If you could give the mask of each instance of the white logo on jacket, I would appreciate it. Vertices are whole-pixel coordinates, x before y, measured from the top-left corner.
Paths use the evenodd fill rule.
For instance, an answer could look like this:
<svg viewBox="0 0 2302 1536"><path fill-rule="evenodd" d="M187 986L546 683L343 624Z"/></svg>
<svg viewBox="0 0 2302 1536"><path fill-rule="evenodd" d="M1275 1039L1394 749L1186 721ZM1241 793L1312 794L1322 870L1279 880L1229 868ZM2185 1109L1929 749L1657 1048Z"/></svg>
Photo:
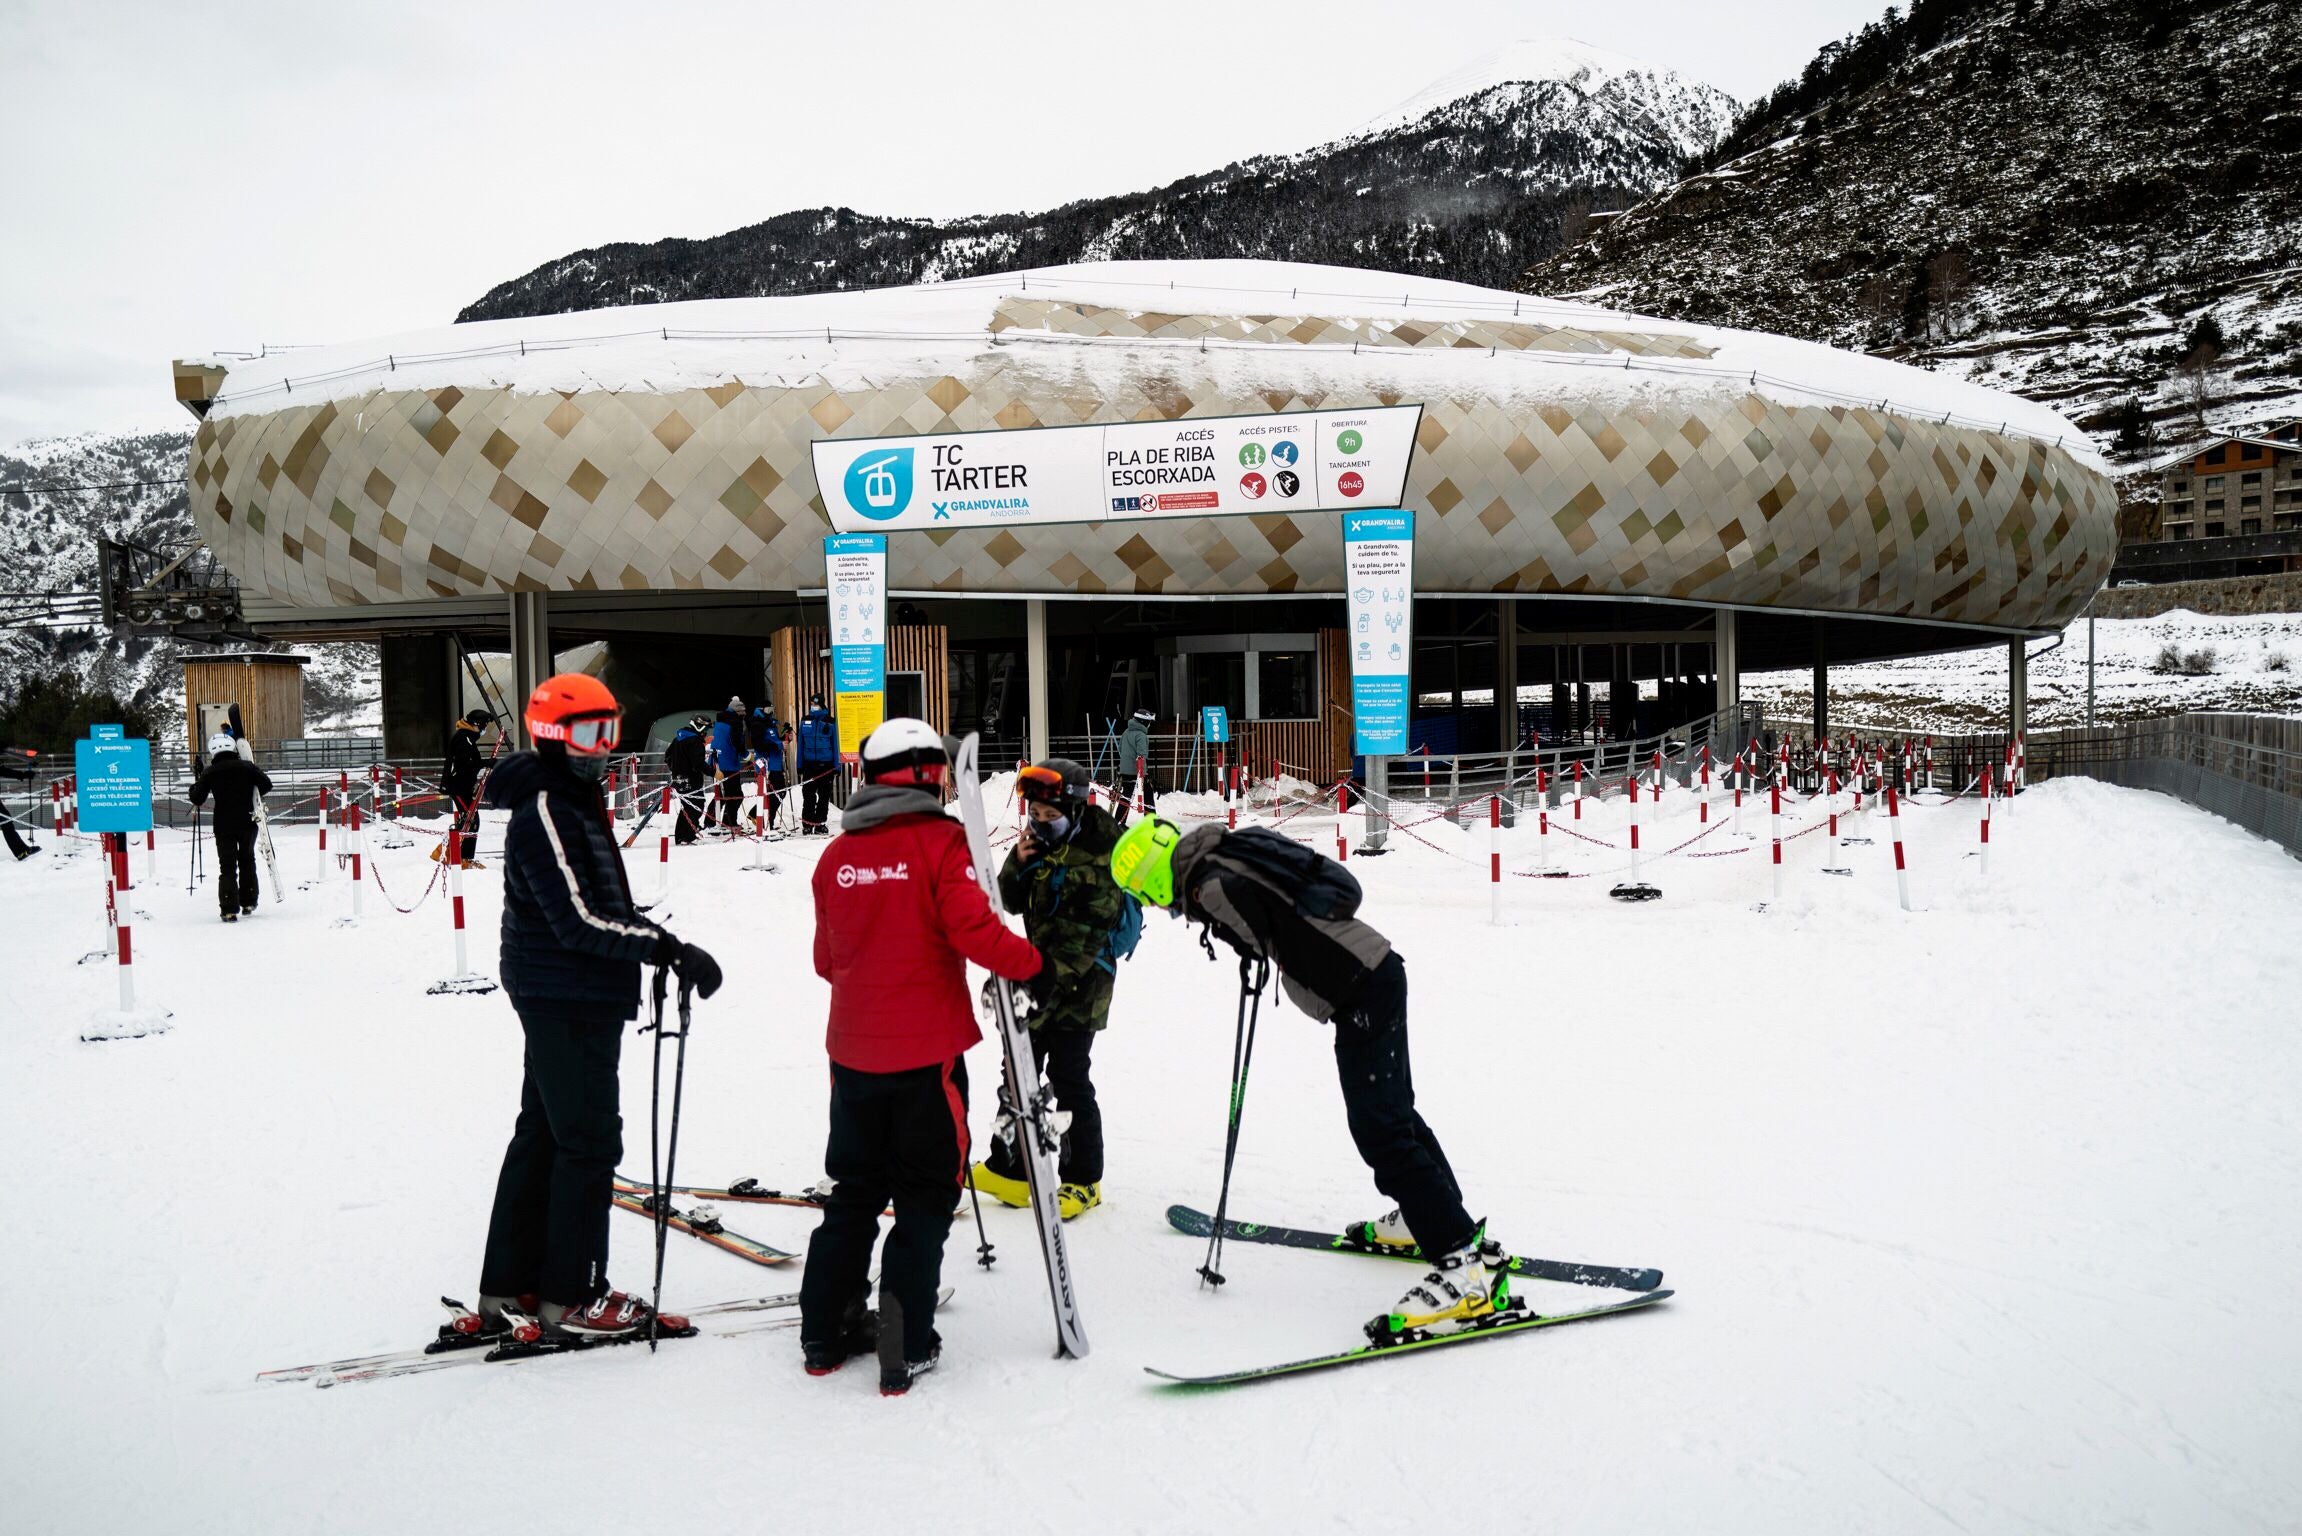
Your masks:
<svg viewBox="0 0 2302 1536"><path fill-rule="evenodd" d="M835 881L842 888L852 888L858 885L870 885L886 881L909 881L908 860L893 865L871 866L839 865L835 872Z"/></svg>

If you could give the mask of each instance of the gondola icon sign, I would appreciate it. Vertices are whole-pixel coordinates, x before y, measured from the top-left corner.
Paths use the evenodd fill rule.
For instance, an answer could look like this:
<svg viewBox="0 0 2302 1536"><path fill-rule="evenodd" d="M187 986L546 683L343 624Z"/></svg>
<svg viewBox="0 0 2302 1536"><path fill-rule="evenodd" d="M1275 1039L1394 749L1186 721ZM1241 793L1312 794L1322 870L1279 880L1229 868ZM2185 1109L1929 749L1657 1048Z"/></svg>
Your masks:
<svg viewBox="0 0 2302 1536"><path fill-rule="evenodd" d="M845 476L844 490L850 507L864 517L878 521L886 521L901 515L911 498L913 449L903 448L861 456L850 465Z"/></svg>

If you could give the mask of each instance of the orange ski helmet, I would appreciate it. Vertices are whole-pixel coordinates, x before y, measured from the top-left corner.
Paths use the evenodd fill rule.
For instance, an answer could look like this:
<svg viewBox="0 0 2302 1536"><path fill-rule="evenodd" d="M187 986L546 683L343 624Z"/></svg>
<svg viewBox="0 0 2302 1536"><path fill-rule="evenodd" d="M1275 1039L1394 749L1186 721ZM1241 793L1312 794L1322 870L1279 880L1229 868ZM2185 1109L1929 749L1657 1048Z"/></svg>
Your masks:
<svg viewBox="0 0 2302 1536"><path fill-rule="evenodd" d="M604 683L587 673L563 673L540 682L527 701L525 719L530 736L537 742L559 742L573 755L598 756L614 751L620 736L620 705Z"/></svg>

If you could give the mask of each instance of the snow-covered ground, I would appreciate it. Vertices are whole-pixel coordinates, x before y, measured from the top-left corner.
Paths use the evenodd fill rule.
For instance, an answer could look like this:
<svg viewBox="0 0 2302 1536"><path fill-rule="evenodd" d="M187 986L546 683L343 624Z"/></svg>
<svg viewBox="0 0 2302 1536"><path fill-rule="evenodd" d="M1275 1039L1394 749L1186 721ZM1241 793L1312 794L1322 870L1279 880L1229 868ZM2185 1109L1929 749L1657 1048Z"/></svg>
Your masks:
<svg viewBox="0 0 2302 1536"><path fill-rule="evenodd" d="M2113 723L2205 709L2289 713L2302 709L2302 614L2213 616L2179 610L2150 619L2098 620L2094 628L2096 722ZM1946 733L2005 729L2008 659L2004 645L1973 650L1830 669L1831 718L1841 725L1877 730ZM2033 641L2029 680L2030 725L2034 730L2083 725L2086 719L2087 623L2082 618L2070 624L2058 649ZM1802 669L1744 674L1743 696L1790 720L1811 719L1812 672ZM2169 646L2204 670L2157 671L2161 654Z"/></svg>
<svg viewBox="0 0 2302 1536"><path fill-rule="evenodd" d="M1889 847L1876 821L1791 841L1784 899L1767 910L1764 844L1727 826L1647 870L1665 899L1627 907L1604 896L1621 852L1552 835L1586 879L1506 881L1506 931L1489 928L1483 833L1425 823L1355 870L1408 961L1421 1100L1482 1215L1521 1252L1664 1268L1676 1298L1645 1313L1212 1395L1169 1396L1140 1372L1278 1361L1347 1343L1414 1273L1380 1261L1233 1244L1220 1294L1197 1287L1200 1245L1167 1229L1164 1206L1215 1198L1236 975L1155 915L1097 1053L1111 1144L1106 1204L1071 1228L1092 1358L1058 1363L1027 1217L987 1212L1003 1261L985 1276L954 1228L944 1369L904 1401L881 1400L865 1370L809 1380L788 1331L315 1390L254 1384L258 1369L405 1345L430 1335L434 1295L472 1293L496 1162L516 1105L521 1040L504 998L426 996L451 963L444 902L338 929L350 892L341 875L226 929L175 839L133 898L141 994L174 1010L172 1033L97 1046L76 1035L115 990L107 968L72 961L101 940L98 859L49 851L0 872L13 1017L0 1036L1 1308L18 1320L0 1399L0 1522L10 1533L840 1530L1391 1530L1426 1522L1583 1532L2274 1531L2302 1526L2302 1330L2282 1296L2302 1254L2302 1124L2293 1113L2302 953L2277 917L2302 905L2302 863L2170 798L2060 780L2002 814L1983 878L1972 802L1914 806L1906 819L1916 912L1897 910ZM808 967L807 874L822 845L782 844L763 875L738 845L677 852L668 922L723 958L728 987L696 1013L679 1165L686 1178L812 1179L824 1136L822 989ZM1379 1209L1346 1135L1323 1030L1283 1007L1266 1015L1246 1109L1235 1213L1332 1225ZM674 1236L666 1287L674 1303L788 1291L797 1281ZM628 1036L625 1168L646 1171L648 1047ZM805 1212L729 1206L731 1226L801 1248ZM645 1285L650 1229L618 1214L614 1279ZM379 856L385 887L406 903L430 873L420 845ZM470 881L477 954L491 966L498 874ZM1671 793L1650 849L1700 831L1691 796ZM307 828L280 849L292 879L315 867ZM972 1055L981 1136L995 1058ZM1580 830L1618 843L1621 808L1605 806ZM1534 866L1536 831L1509 832L1511 869Z"/></svg>

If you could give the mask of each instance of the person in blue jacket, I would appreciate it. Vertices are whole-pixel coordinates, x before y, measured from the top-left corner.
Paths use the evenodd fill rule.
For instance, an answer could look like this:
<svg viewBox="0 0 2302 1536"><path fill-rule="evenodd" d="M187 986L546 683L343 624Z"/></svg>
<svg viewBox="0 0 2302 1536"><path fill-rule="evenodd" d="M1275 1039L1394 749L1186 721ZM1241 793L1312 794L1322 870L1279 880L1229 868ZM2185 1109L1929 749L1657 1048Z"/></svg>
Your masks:
<svg viewBox="0 0 2302 1536"><path fill-rule="evenodd" d="M765 771L766 800L759 810L763 831L772 828L784 783L784 728L767 707L763 705L753 708L750 719L750 748L756 765Z"/></svg>
<svg viewBox="0 0 2302 1536"><path fill-rule="evenodd" d="M732 832L738 825L747 752L745 707L740 697L731 697L726 707L717 716L711 732L709 755L711 765L719 774L718 792L721 826Z"/></svg>
<svg viewBox="0 0 2302 1536"><path fill-rule="evenodd" d="M810 708L797 729L798 769L803 788L802 833L822 835L828 833L828 808L833 774L839 763L837 735L830 712L825 708L821 694L810 698Z"/></svg>

